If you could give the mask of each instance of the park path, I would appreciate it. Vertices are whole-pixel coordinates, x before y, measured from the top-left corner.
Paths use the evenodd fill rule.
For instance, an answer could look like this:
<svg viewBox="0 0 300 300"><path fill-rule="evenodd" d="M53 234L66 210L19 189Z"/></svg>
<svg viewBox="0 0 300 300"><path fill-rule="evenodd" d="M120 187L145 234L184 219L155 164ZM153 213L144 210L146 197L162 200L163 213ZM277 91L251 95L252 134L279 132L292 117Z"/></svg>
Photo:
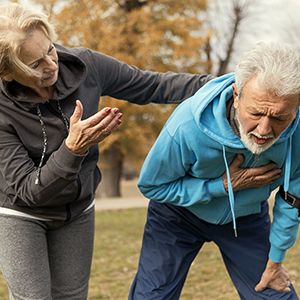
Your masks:
<svg viewBox="0 0 300 300"><path fill-rule="evenodd" d="M96 203L95 206L96 210L112 210L125 209L132 208L147 207L148 203L148 199L141 197L131 198L127 197L123 197L121 198L114 198L96 199Z"/></svg>
<svg viewBox="0 0 300 300"><path fill-rule="evenodd" d="M136 180L132 180L128 181L122 181L121 185L122 197L118 198L96 198L96 202L95 206L96 210L113 210L133 208L147 207L148 203L148 199L145 198L139 191L136 184Z"/></svg>

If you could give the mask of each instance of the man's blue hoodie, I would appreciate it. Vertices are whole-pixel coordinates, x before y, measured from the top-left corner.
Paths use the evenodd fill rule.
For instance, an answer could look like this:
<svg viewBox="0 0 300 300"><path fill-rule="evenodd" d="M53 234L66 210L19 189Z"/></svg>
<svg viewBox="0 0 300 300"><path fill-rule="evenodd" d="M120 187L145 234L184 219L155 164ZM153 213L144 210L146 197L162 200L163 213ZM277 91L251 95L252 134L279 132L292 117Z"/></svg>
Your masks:
<svg viewBox="0 0 300 300"><path fill-rule="evenodd" d="M300 139L299 110L295 119L283 133L274 145L259 155L255 155L246 149L239 137L235 134L227 119L226 112L226 103L233 98L232 85L234 81L234 74L227 74L210 81L193 96L178 106L165 125L147 157L142 168L138 184L139 189L148 199L185 207L201 219L214 224L224 224L233 221L233 230L237 233L235 218L260 212L260 203L268 199L272 191L280 185L284 185L284 190L296 196L300 197ZM287 204L277 194L271 236L271 245L270 258L276 262L282 261L286 250L294 244L297 235L298 223L298 211ZM272 183L256 188L249 188L233 192L230 180L229 166L238 153L244 156L243 168L257 167L272 162L282 169L282 177ZM223 172L226 172L228 183L228 194L225 190L222 179Z"/></svg>

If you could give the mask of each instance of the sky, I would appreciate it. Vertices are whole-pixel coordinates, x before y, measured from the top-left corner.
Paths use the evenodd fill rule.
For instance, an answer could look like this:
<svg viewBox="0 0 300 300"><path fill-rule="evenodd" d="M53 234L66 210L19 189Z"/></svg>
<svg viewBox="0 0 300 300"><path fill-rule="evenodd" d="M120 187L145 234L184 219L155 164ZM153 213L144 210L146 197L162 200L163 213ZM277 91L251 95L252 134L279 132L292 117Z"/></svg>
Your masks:
<svg viewBox="0 0 300 300"><path fill-rule="evenodd" d="M266 39L276 39L280 41L291 41L291 36L296 34L296 30L300 34L300 0L264 0L259 3L265 3L267 9L265 13L262 18L264 25L267 29L265 33L262 33L262 37ZM297 41L300 42L300 39Z"/></svg>
<svg viewBox="0 0 300 300"><path fill-rule="evenodd" d="M239 0L242 2L254 3L256 4L251 6L246 18L243 20L238 37L234 45L234 53L228 70L233 70L242 53L250 49L257 43L261 41L273 41L289 43L300 47L300 0ZM225 32L229 22L226 11L230 6L231 0L213 0L208 3L219 3L220 8L217 14L212 16L220 32ZM222 45L222 34L218 39L216 45ZM220 46L219 56L222 52L224 47ZM229 38L225 38L226 42Z"/></svg>

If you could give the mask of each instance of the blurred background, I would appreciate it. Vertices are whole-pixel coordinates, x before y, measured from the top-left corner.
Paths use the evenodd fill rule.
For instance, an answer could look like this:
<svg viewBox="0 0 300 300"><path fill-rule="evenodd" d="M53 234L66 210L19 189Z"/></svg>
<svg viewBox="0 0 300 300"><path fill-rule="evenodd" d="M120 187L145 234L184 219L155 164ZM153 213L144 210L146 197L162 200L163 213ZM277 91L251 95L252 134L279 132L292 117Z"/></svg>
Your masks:
<svg viewBox="0 0 300 300"><path fill-rule="evenodd" d="M58 42L71 47L87 47L107 54L140 68L163 72L168 71L198 73L210 73L216 76L232 71L241 54L259 41L276 40L300 46L300 0L99 0L30 0L10 1L0 0L0 3L15 2L40 8L48 14L58 33ZM174 108L173 105L152 105L140 106L106 97L100 100L101 106L118 106L123 113L123 123L119 130L99 144L100 150L99 166L102 172L103 180L97 192L96 208L101 209L106 200L111 204L96 213L96 231L95 248L88 300L96 299L119 300L126 299L128 291L136 270L146 213L146 202L139 208L120 210L121 199L137 199L136 203L144 200L136 188L136 179L144 159L168 117ZM239 299L225 270L217 246L207 243L191 267L182 295L182 300L230 300ZM299 273L300 247L298 243L291 249L285 262L296 288L300 293ZM4 278L0 278L0 299L8 299ZM112 203L117 203L116 210L112 210Z"/></svg>
<svg viewBox="0 0 300 300"><path fill-rule="evenodd" d="M21 0L16 2L41 8L48 14L58 33L58 42L71 47L83 46L100 51L140 68L164 72L169 71L199 73L208 73L219 75L232 71L241 54L260 40L275 40L300 45L300 0L152 0ZM150 105L140 106L106 97L102 97L101 106L117 106L123 113L123 124L121 128L100 144L100 162L103 179L96 197L121 197L123 188L123 181L137 177L142 163L146 155L174 106Z"/></svg>

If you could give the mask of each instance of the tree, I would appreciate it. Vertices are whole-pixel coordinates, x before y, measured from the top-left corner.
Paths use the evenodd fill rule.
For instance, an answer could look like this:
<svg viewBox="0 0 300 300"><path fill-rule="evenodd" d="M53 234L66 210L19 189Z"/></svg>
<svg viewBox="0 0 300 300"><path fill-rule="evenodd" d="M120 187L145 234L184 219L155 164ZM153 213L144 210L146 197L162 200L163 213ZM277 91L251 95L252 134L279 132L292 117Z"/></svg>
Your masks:
<svg viewBox="0 0 300 300"><path fill-rule="evenodd" d="M250 38L254 39L254 35L262 28L259 29L249 25L246 21L251 21L255 24L260 24L264 22L256 22L261 14L259 10L261 8L256 0L233 0L229 1L213 0L210 2L209 11L206 22L207 30L211 31L210 38L207 39L207 43L205 48L207 60L211 63L207 72L212 73L218 76L222 75L228 72L233 55L236 53L236 45L243 35L244 37L251 27L252 32ZM249 26L246 30L245 25Z"/></svg>
<svg viewBox="0 0 300 300"><path fill-rule="evenodd" d="M70 2L55 1L57 3L41 0L37 3L46 5L52 14L52 19L55 23L60 41L65 45L86 47L103 52L142 69L150 69L158 71L201 72L206 68L206 62L202 60L203 54L202 46L206 43L207 36L200 32L203 20L200 13L206 10L206 0L117 0L78 0ZM137 170L173 107L160 105L149 105L141 107L106 97L102 101L105 106L119 107L124 115L124 125L117 131L100 144L100 161L103 177L102 194L106 196L120 196L120 182L125 158ZM59 12L52 13L59 7Z"/></svg>

